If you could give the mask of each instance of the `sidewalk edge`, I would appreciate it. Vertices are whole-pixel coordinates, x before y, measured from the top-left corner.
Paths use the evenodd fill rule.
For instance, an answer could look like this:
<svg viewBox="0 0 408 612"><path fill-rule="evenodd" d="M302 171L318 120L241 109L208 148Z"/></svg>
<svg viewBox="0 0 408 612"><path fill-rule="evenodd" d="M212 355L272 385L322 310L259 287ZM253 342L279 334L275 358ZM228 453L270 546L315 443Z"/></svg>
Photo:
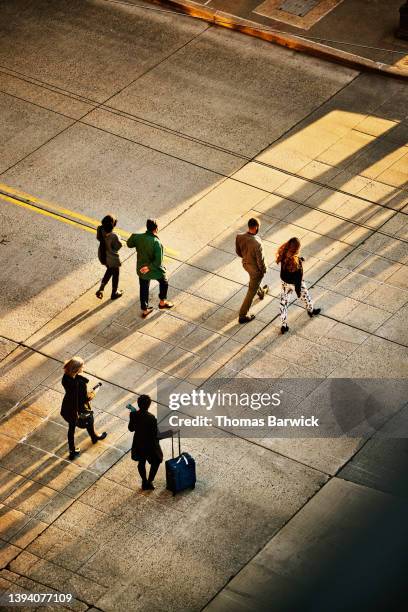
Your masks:
<svg viewBox="0 0 408 612"><path fill-rule="evenodd" d="M392 77L404 79L408 78L408 70L403 70L397 67L378 62L319 43L308 40L299 36L269 31L267 26L263 29L254 22L242 19L238 21L215 10L191 4L187 1L173 0L150 0L151 3L171 8L195 18L203 20L211 24L230 29L285 47L298 52L302 52L325 60L334 62L359 71L363 70L373 72Z"/></svg>

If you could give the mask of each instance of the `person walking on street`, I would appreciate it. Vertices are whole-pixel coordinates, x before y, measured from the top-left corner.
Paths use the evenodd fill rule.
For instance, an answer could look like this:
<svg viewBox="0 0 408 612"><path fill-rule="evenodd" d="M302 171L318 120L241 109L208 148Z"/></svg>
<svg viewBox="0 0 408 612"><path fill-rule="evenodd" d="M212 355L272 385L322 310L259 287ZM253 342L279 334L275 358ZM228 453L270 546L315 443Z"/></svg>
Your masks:
<svg viewBox="0 0 408 612"><path fill-rule="evenodd" d="M251 321L255 318L255 314L247 315L256 293L262 300L267 293L269 289L267 285L261 286L261 281L267 270L267 268L264 257L262 242L258 234L260 227L260 221L254 217L248 220L248 232L236 235L236 252L238 256L242 258L242 265L249 275L249 283L248 290L240 309L239 314L239 323L243 324Z"/></svg>
<svg viewBox="0 0 408 612"><path fill-rule="evenodd" d="M131 454L132 459L138 462L138 470L142 480L142 490L152 490L155 488L153 482L163 458L163 453L158 440L171 435L171 430L161 433L159 432L156 417L152 414L148 412L151 402L150 396L144 394L139 396L137 401L138 409L128 405L131 411L130 414L128 427L129 431L134 432ZM147 478L146 469L146 460L150 465L149 475Z"/></svg>
<svg viewBox="0 0 408 612"><path fill-rule="evenodd" d="M137 273L139 277L140 291L140 301L143 319L152 312L153 308L149 306L149 294L150 280L157 280L159 283L159 309L170 309L175 305L167 300L168 286L168 281L166 275L166 269L163 263L163 246L158 237L158 224L156 220L148 219L146 223L146 232L139 234L132 234L127 241L128 248L136 248L137 256Z"/></svg>
<svg viewBox="0 0 408 612"><path fill-rule="evenodd" d="M289 329L287 322L289 295L294 289L298 298L302 299L308 314L311 318L321 312L321 308L314 308L312 300L305 283L303 279L303 264L304 258L299 256L301 244L298 238L294 237L281 245L277 252L276 262L281 264L281 273L280 271L281 285L280 310L281 316L281 334L286 333Z"/></svg>
<svg viewBox="0 0 408 612"><path fill-rule="evenodd" d="M119 274L121 263L118 252L122 247L122 243L119 237L113 230L118 221L110 214L103 218L101 224L97 229L96 237L99 242L98 257L101 263L106 266L106 271L96 294L97 299L103 299L104 288L112 277L112 286L111 299L114 300L119 298L123 295L123 291L118 291L119 278Z"/></svg>
<svg viewBox="0 0 408 612"><path fill-rule="evenodd" d="M82 376L84 362L80 357L74 356L64 364L64 374L62 379L62 383L65 393L62 403L61 410L61 415L68 424L68 443L71 460L80 454L80 449L75 447L74 436L78 418L78 414L82 413L88 409L89 403L95 396L94 391L88 391L87 387L88 379ZM86 426L87 431L91 439L93 444L106 438L107 433L97 434L94 428L93 413Z"/></svg>

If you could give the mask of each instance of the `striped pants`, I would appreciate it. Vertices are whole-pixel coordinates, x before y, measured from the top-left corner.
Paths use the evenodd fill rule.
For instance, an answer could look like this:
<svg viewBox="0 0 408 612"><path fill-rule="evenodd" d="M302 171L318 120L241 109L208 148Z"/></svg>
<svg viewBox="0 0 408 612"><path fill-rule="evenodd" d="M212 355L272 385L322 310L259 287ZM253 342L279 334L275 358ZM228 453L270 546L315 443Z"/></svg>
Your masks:
<svg viewBox="0 0 408 612"><path fill-rule="evenodd" d="M289 298L290 293L295 290L294 285L291 285L281 280L280 310L281 316L281 321L282 325L287 325L288 310ZM304 281L302 279L301 288L301 294L300 298L303 302L307 311L312 313L313 309L313 303L310 295Z"/></svg>

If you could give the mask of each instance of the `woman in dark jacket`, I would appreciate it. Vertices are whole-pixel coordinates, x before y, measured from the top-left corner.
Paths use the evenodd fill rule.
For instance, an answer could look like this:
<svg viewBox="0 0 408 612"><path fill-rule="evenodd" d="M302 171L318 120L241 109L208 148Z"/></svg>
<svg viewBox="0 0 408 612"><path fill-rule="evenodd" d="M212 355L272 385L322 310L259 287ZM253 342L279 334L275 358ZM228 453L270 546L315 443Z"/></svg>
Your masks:
<svg viewBox="0 0 408 612"><path fill-rule="evenodd" d="M321 312L321 308L314 308L312 300L305 283L303 279L303 264L304 258L299 256L301 244L298 238L293 237L281 246L278 250L276 258L276 262L281 264L281 271L280 275L281 281L281 294L280 301L281 323L281 333L283 334L289 330L287 322L289 295L294 289L298 298L301 298L310 317L317 315Z"/></svg>
<svg viewBox="0 0 408 612"><path fill-rule="evenodd" d="M64 364L64 373L62 382L65 392L61 408L61 415L68 424L68 442L70 454L68 458L73 459L80 454L80 449L75 447L74 437L78 414L85 411L90 400L94 398L95 394L93 391L89 392L87 388L88 379L81 375L84 363L82 359L78 357L73 357ZM86 428L93 444L107 437L106 431L99 435L95 432L94 427L93 418L91 418Z"/></svg>
<svg viewBox="0 0 408 612"><path fill-rule="evenodd" d="M138 470L142 480L142 490L154 490L153 482L163 458L162 450L160 446L159 439L171 435L171 430L163 433L159 433L156 417L148 411L151 404L151 398L147 395L140 395L137 401L138 405L138 410L132 409L130 413L130 418L128 427L129 431L134 432L133 442L131 452L132 459L138 462ZM146 460L150 465L149 476L146 475Z"/></svg>
<svg viewBox="0 0 408 612"><path fill-rule="evenodd" d="M120 298L123 294L123 291L118 291L119 277L121 262L118 252L122 247L122 243L119 237L113 230L118 221L111 215L107 215L102 220L101 224L97 229L97 233L96 237L99 242L98 257L101 263L106 266L106 271L102 280L100 287L96 293L96 297L102 300L104 288L112 277L112 289L111 298L112 300Z"/></svg>

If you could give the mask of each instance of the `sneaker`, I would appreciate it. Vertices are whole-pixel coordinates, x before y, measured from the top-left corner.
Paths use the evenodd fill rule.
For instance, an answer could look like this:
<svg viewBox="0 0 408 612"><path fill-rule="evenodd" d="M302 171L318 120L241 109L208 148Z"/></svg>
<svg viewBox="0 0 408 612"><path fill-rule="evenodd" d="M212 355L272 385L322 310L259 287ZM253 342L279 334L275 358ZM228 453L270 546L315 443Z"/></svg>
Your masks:
<svg viewBox="0 0 408 612"><path fill-rule="evenodd" d="M239 322L240 324L244 324L249 322L255 319L255 315L253 314L249 315L241 316L239 318Z"/></svg>
<svg viewBox="0 0 408 612"><path fill-rule="evenodd" d="M170 309L174 307L174 304L172 302L168 301L167 301L163 304L159 304L159 309Z"/></svg>
<svg viewBox="0 0 408 612"><path fill-rule="evenodd" d="M265 296L268 293L269 289L268 285L264 285L258 293L258 296L260 300L263 300Z"/></svg>
<svg viewBox="0 0 408 612"><path fill-rule="evenodd" d="M289 329L288 325L282 325L281 328L281 333L282 335L289 331Z"/></svg>
<svg viewBox="0 0 408 612"><path fill-rule="evenodd" d="M320 314L321 310L321 308L315 308L311 311L307 311L309 316L312 317Z"/></svg>
<svg viewBox="0 0 408 612"><path fill-rule="evenodd" d="M100 440L102 440L106 438L107 436L107 432L103 432L102 434L96 436L96 438L92 440L92 443L95 444Z"/></svg>
<svg viewBox="0 0 408 612"><path fill-rule="evenodd" d="M114 294L111 295L111 300L115 300L121 297L122 297L123 293L123 290L119 290L121 291L118 291Z"/></svg>
<svg viewBox="0 0 408 612"><path fill-rule="evenodd" d="M70 450L69 459L72 460L76 458L76 457L80 455L80 448L78 447L71 451Z"/></svg>

